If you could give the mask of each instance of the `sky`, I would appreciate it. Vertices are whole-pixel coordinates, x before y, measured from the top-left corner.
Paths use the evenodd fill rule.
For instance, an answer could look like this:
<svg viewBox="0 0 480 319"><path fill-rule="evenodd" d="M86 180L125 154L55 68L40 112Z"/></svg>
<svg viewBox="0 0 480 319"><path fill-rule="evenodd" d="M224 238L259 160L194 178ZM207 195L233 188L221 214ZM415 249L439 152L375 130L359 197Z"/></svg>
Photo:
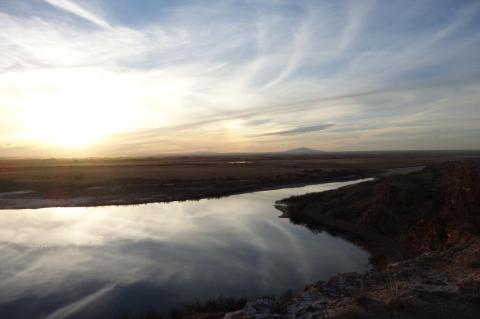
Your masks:
<svg viewBox="0 0 480 319"><path fill-rule="evenodd" d="M203 1L119 0L0 0L0 156L43 157L114 156L138 156L185 152L251 152L274 151L304 146L327 151L442 149L480 149L480 1L440 0L343 1L337 0L288 1L284 0Z"/></svg>

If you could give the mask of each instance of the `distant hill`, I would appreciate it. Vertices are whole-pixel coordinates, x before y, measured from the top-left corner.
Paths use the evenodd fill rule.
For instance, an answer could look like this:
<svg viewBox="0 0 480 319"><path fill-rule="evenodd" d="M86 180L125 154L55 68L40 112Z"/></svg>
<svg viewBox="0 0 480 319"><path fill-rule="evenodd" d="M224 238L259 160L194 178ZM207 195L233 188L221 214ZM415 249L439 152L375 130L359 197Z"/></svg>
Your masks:
<svg viewBox="0 0 480 319"><path fill-rule="evenodd" d="M305 147L299 147L301 148L296 148L287 150L280 153L291 154L316 154L325 153L322 151L313 149Z"/></svg>
<svg viewBox="0 0 480 319"><path fill-rule="evenodd" d="M186 154L194 156L215 156L220 154L218 152L206 151L195 151L197 152L186 153Z"/></svg>

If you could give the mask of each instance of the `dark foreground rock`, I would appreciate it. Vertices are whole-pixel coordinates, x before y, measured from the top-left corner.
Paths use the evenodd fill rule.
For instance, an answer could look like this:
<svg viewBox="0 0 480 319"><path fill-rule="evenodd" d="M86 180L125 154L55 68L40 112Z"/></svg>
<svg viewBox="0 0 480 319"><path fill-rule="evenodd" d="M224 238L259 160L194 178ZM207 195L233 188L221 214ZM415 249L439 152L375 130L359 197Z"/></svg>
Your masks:
<svg viewBox="0 0 480 319"><path fill-rule="evenodd" d="M364 274L352 273L339 274L328 281L319 282L306 286L302 292L283 303L281 307L265 298L249 302L245 308L224 316L231 319L244 318L480 318L480 242L476 241L440 252L426 253L412 259L390 265L384 271L372 271Z"/></svg>

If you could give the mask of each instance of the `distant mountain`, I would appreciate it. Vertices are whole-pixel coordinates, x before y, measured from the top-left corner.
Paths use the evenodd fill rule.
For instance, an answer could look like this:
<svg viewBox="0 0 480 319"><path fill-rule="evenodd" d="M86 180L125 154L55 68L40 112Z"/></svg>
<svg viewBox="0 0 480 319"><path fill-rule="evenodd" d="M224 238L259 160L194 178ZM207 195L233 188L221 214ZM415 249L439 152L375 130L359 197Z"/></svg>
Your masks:
<svg viewBox="0 0 480 319"><path fill-rule="evenodd" d="M194 152L187 153L185 154L196 156L212 156L219 155L219 153L218 152L208 151L198 151Z"/></svg>
<svg viewBox="0 0 480 319"><path fill-rule="evenodd" d="M296 148L287 150L281 153L290 154L316 154L325 153L322 151L313 149L305 147L299 147L301 148Z"/></svg>

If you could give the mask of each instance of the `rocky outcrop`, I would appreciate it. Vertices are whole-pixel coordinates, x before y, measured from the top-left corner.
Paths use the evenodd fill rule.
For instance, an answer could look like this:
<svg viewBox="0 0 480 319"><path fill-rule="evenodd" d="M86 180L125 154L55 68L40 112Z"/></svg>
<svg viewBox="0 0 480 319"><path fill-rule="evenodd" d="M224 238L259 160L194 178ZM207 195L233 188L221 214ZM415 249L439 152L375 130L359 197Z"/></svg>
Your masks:
<svg viewBox="0 0 480 319"><path fill-rule="evenodd" d="M412 259L390 265L383 271L371 271L364 274L352 273L339 274L328 281L322 281L306 286L302 292L279 305L270 299L263 298L249 302L244 309L226 314L225 318L233 319L248 318L410 318L478 318L480 314L479 298L480 294L480 241L476 241L440 252L431 252Z"/></svg>

